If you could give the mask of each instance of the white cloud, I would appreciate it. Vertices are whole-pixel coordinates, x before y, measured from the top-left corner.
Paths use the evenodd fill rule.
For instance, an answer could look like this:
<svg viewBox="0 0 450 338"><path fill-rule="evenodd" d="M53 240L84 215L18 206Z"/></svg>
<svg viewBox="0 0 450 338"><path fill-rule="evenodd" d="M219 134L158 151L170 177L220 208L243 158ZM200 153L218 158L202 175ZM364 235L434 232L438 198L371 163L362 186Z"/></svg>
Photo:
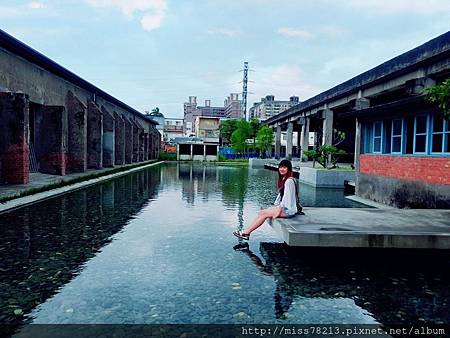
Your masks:
<svg viewBox="0 0 450 338"><path fill-rule="evenodd" d="M156 29L160 27L164 18L164 13L158 13L156 14L146 14L142 17L141 21L141 25L144 30L149 31Z"/></svg>
<svg viewBox="0 0 450 338"><path fill-rule="evenodd" d="M280 34L289 37L298 37L302 38L309 39L313 38L315 36L313 34L307 31L301 29L290 27L282 27L277 30L277 32Z"/></svg>
<svg viewBox="0 0 450 338"><path fill-rule="evenodd" d="M142 15L140 22L143 29L149 31L156 29L160 27L166 15L167 7L167 0L84 0L91 6L102 8L110 8L110 7L119 9L123 14L129 18L133 18L136 12Z"/></svg>
<svg viewBox="0 0 450 338"><path fill-rule="evenodd" d="M44 9L46 7L44 3L35 1L28 3L28 7L31 9Z"/></svg>
<svg viewBox="0 0 450 338"><path fill-rule="evenodd" d="M206 32L210 35L223 35L228 37L232 37L240 35L240 32L236 30L233 30L221 28L216 28L218 29L210 29Z"/></svg>
<svg viewBox="0 0 450 338"><path fill-rule="evenodd" d="M422 14L438 13L443 12L450 12L450 1L444 0L340 0L339 4L349 7L371 9L382 12L414 12ZM333 4L337 4L334 0Z"/></svg>

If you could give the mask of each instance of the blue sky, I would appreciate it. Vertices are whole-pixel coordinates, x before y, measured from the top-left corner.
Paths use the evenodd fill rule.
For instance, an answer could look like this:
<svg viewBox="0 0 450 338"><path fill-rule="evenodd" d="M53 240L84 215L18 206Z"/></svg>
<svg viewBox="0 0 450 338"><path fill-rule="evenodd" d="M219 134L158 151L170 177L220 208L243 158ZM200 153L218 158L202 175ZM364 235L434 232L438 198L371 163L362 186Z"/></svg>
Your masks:
<svg viewBox="0 0 450 338"><path fill-rule="evenodd" d="M304 100L450 30L450 1L446 0L32 0L1 0L0 5L0 28L24 42L80 76L140 111L149 110L157 106L168 117L182 117L184 103L190 95L196 95L200 104L210 98L213 105L221 106L230 92L242 92L242 70L244 61L249 61L249 105L272 93L276 99L286 99L293 94Z"/></svg>

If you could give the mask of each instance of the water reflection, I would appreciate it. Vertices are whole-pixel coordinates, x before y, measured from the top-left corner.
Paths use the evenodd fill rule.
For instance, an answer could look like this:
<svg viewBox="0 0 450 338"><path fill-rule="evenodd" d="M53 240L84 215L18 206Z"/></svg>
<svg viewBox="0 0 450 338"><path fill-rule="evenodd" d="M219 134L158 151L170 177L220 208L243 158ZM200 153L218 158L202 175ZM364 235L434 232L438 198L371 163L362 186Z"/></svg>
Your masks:
<svg viewBox="0 0 450 338"><path fill-rule="evenodd" d="M297 250L276 242L277 237L268 226L260 228L248 246L242 248L243 253L231 250L237 239L231 234L236 221L241 225L255 216L259 209L272 203L276 190L274 172L246 168L179 163L158 166L0 216L0 322L18 325L26 322L30 311L38 323L328 323L396 323L428 321L435 322L449 322L449 261L422 255L403 256L397 251L375 251L370 255L357 251Z"/></svg>
<svg viewBox="0 0 450 338"><path fill-rule="evenodd" d="M0 323L8 323L16 325L26 321L24 316L36 306L55 294L63 285L67 283L82 269L85 262L94 256L105 245L111 241L111 236L119 231L151 200L157 196L160 183L160 167L152 170L142 171L74 193L62 196L13 212L0 215L0 257Z"/></svg>
<svg viewBox="0 0 450 338"><path fill-rule="evenodd" d="M415 251L401 250L330 249L292 248L283 243L271 243L261 242L259 248L264 261L257 255L251 251L247 243L240 243L232 248L246 255L261 273L272 276L276 284L274 295L274 311L276 319L298 318L298 309L314 311L313 308L302 306L302 304L311 304L311 300L319 300L314 305L318 308L321 301L336 308L341 304L352 304L363 313L362 323L380 323L387 326L397 324L413 323L415 324L426 323L442 324L450 322L450 314L448 310L450 295L448 284L450 262L446 253L423 252L419 255ZM355 323L355 313L347 319L337 316L339 318L328 317L328 323ZM440 265L443 269L435 269Z"/></svg>

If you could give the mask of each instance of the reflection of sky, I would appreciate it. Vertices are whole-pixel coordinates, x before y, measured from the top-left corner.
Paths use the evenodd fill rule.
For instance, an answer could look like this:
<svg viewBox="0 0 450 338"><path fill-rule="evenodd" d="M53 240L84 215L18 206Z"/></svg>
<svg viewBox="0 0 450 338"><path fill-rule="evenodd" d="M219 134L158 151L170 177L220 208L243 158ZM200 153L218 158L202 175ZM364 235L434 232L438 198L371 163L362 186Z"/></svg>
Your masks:
<svg viewBox="0 0 450 338"><path fill-rule="evenodd" d="M276 319L274 312L274 299L277 287L274 277L261 274L246 256L231 249L238 241L231 234L238 222L237 215L241 197L240 182L226 182L222 180L232 178L236 168L220 168L208 171L205 181L200 171L196 172L191 181L184 177L180 180L173 177L177 171L163 172L162 177L172 176L162 182L156 199L147 205L118 233L113 236L113 241L86 263L82 273L61 289L59 293L39 306L32 314L35 323L239 323L243 322L268 323L286 320L297 323L343 322L360 323L372 323L373 319L350 299L341 298L329 299L296 297L287 307L286 319ZM266 187L269 181L260 179L268 175L266 171L261 175L245 175L249 187L243 200L245 225L253 219L264 203L254 197L258 187ZM264 226L255 232L250 243L251 250L259 255L259 241L278 241L270 227ZM181 188L188 184L193 184L192 196L188 201ZM224 196L222 189L225 183L229 186L228 196ZM273 195L265 193L265 200L272 200ZM226 209L223 200L228 200Z"/></svg>

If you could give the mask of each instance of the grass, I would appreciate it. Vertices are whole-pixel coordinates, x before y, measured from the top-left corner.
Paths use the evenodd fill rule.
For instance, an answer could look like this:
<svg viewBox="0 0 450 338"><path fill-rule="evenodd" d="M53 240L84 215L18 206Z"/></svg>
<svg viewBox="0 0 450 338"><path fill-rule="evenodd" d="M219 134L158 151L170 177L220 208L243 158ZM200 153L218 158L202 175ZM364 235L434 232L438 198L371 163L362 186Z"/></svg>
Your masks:
<svg viewBox="0 0 450 338"><path fill-rule="evenodd" d="M50 183L44 186L35 188L28 189L24 191L20 192L15 195L0 197L0 203L4 203L11 200L22 197L28 196L42 192L74 184L93 179L108 175L126 171L155 162L154 160L122 167L115 168L105 171L99 172L95 172L65 180L57 181L59 182Z"/></svg>

